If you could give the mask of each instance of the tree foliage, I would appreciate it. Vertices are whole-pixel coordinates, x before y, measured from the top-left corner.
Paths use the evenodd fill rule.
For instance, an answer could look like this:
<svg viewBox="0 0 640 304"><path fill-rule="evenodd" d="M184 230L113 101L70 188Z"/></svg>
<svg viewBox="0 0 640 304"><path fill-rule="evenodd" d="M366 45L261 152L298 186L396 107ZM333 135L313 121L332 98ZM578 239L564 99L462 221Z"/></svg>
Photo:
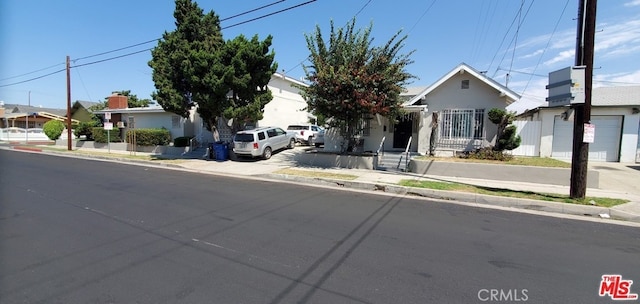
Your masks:
<svg viewBox="0 0 640 304"><path fill-rule="evenodd" d="M273 63L275 53L269 51L271 44L271 36L260 42L256 36L248 41L243 35L225 42L222 36L219 17L212 11L205 14L196 3L189 0L175 0L176 7L174 13L176 29L171 32L165 32L152 52L152 58L148 65L153 69L153 79L156 89L151 96L167 111L175 113L183 117L187 117L191 108L197 105L197 111L206 123L207 129L213 131L216 137L217 119L223 116L234 121L235 126L246 120L260 120L264 107L272 98L266 86L277 65Z"/></svg>
<svg viewBox="0 0 640 304"><path fill-rule="evenodd" d="M131 90L122 90L120 91L114 91L115 94L122 95L127 97L127 107L130 108L148 107L150 105L155 103L150 99L139 99L137 95L131 93ZM106 97L105 100L89 107L89 110L93 111L97 111L102 110L108 108L108 97Z"/></svg>
<svg viewBox="0 0 640 304"><path fill-rule="evenodd" d="M512 150L518 148L521 142L521 137L516 134L517 129L515 125L511 125L515 118L515 114L502 109L494 108L488 112L488 117L491 122L497 125L496 143L493 149L497 151Z"/></svg>
<svg viewBox="0 0 640 304"><path fill-rule="evenodd" d="M402 112L400 95L404 87L414 76L404 70L412 61L409 57L413 52L403 55L399 53L407 36L400 37L400 30L382 46L373 46L371 37L372 25L363 30L356 30L354 19L344 27L336 29L332 21L329 37L326 41L318 25L314 34L305 35L310 55L311 66L304 66L306 76L310 83L309 87L300 87L303 96L306 100L310 111L326 118L330 127L337 128L342 136L347 142L343 145L343 151L353 148L362 120L369 119L376 114L384 115L394 122Z"/></svg>

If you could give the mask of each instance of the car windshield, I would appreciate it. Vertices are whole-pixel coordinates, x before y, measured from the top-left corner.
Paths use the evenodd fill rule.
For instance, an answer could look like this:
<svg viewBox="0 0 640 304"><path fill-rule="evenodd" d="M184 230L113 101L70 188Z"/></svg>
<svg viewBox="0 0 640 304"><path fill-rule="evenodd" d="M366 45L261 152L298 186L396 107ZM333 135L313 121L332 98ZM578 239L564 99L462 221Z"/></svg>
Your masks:
<svg viewBox="0 0 640 304"><path fill-rule="evenodd" d="M253 134L251 133L240 133L235 135L235 141L240 142L253 142L254 138Z"/></svg>

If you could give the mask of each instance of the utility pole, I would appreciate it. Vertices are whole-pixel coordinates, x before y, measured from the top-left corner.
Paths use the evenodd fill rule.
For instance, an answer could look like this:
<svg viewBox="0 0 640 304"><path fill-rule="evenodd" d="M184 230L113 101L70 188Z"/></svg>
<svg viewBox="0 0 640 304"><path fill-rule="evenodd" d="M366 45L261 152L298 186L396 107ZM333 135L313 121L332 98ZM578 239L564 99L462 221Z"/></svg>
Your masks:
<svg viewBox="0 0 640 304"><path fill-rule="evenodd" d="M572 158L570 189L570 197L576 199L585 199L587 179L589 143L584 143L584 135L585 123L590 123L591 117L592 84L593 72L596 12L597 4L597 0L579 0L579 11L576 50L576 66L585 66L585 77L584 82L585 96L585 100L584 104L573 104L574 114L573 139Z"/></svg>
<svg viewBox="0 0 640 304"><path fill-rule="evenodd" d="M70 57L66 55L66 72L67 94L67 128L68 146L67 144L68 151L72 151L72 135L71 128L72 130L71 117L71 97L70 74Z"/></svg>

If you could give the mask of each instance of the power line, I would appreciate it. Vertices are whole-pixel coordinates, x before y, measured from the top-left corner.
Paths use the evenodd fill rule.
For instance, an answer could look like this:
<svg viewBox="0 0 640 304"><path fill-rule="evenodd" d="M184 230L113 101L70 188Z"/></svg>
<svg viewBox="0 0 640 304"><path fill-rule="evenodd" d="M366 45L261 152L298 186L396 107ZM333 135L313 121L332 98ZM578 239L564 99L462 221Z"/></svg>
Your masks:
<svg viewBox="0 0 640 304"><path fill-rule="evenodd" d="M43 71L60 65L64 65L65 64L64 62L62 63L56 64L51 66L40 69L22 74L14 76L1 79L0 80L1 81L9 80L10 79L17 78L28 75Z"/></svg>
<svg viewBox="0 0 640 304"><path fill-rule="evenodd" d="M281 0L263 6L258 8L243 12L220 20L221 22L238 17L244 15L260 10L277 4L285 1L286 0Z"/></svg>
<svg viewBox="0 0 640 304"><path fill-rule="evenodd" d="M318 0L312 0L302 3L271 13L229 26L220 29L225 29L258 20L309 4ZM117 56L91 62L72 66L69 68L73 68L96 64L121 58L133 55L152 50L152 48L141 50ZM124 47L92 55L79 58L73 60L74 62L115 52L134 47L150 43L160 39L154 39ZM64 71L67 69L62 69L54 72L17 82L8 84L0 85L0 87L5 87L15 85L32 81L56 74ZM280 0L268 5L243 13L225 19L225 20L246 14L246 13L251 12L268 7L286 0ZM51 68L50 66L39 70L3 79L2 80L15 78L34 73Z"/></svg>
<svg viewBox="0 0 640 304"><path fill-rule="evenodd" d="M271 16L277 14L309 4L318 0L311 0L306 2L302 3L274 12L267 14L251 19L241 22L222 28L223 29L227 29L233 27L251 22Z"/></svg>
<svg viewBox="0 0 640 304"><path fill-rule="evenodd" d="M15 85L32 81L39 79L56 74L62 72L66 71L66 69L63 69L53 72L43 75L33 78L17 82L3 85L0 85L0 87L5 87Z"/></svg>
<svg viewBox="0 0 640 304"><path fill-rule="evenodd" d="M407 33L407 35L413 31L413 30L419 23L422 19L433 6L436 2L438 0L433 0L432 2L418 19Z"/></svg>

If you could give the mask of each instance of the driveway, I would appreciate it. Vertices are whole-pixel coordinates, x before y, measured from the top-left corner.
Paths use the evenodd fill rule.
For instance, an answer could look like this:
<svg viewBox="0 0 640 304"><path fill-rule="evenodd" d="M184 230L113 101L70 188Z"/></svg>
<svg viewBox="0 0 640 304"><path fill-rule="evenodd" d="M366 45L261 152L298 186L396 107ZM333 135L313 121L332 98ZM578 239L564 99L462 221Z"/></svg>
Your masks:
<svg viewBox="0 0 640 304"><path fill-rule="evenodd" d="M600 162L589 163L589 168L599 172L599 179L600 189L610 190L633 194L640 195L639 185L640 177L640 164L626 163Z"/></svg>

